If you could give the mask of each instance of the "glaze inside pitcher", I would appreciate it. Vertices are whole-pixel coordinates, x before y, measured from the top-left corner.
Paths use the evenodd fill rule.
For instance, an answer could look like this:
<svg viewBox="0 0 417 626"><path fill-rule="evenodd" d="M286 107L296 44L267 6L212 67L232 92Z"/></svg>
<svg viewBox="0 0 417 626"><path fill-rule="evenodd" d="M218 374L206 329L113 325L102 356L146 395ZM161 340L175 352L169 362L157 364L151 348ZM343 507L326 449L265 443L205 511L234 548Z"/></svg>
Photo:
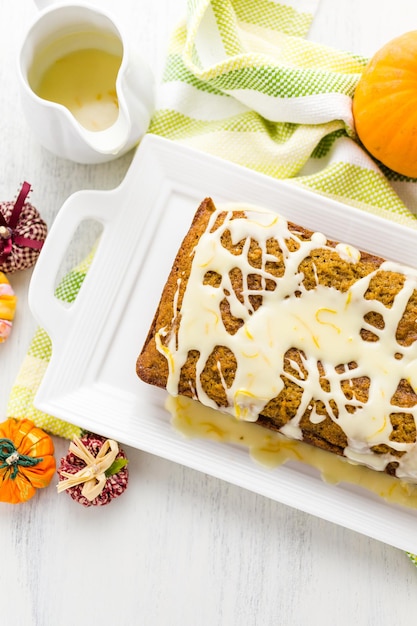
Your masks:
<svg viewBox="0 0 417 626"><path fill-rule="evenodd" d="M121 41L111 34L88 32L70 33L57 38L37 51L28 73L28 81L34 92L43 99L65 106L83 127L91 131L102 131L116 122L119 112L119 103L116 88L116 79L122 61L123 49Z"/></svg>

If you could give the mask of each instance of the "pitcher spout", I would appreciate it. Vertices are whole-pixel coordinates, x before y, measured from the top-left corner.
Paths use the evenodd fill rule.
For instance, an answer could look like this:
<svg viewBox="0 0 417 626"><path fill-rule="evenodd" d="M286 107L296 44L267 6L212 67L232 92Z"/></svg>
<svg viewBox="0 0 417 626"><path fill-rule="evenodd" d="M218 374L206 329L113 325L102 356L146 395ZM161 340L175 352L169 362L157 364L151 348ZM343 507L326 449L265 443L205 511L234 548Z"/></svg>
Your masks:
<svg viewBox="0 0 417 626"><path fill-rule="evenodd" d="M97 158L104 161L106 157L113 158L120 156L130 150L138 142L140 138L131 136L131 122L128 115L120 113L115 123L105 129L97 131L88 130L80 127L79 131L86 146L88 146L93 154L97 154Z"/></svg>
<svg viewBox="0 0 417 626"><path fill-rule="evenodd" d="M124 58L117 80L116 87L118 114L113 124L102 130L97 131L84 129L84 138L92 150L101 155L103 160L121 156L136 146L147 131L154 108L154 81L152 73L148 65L137 56L132 56L128 59Z"/></svg>

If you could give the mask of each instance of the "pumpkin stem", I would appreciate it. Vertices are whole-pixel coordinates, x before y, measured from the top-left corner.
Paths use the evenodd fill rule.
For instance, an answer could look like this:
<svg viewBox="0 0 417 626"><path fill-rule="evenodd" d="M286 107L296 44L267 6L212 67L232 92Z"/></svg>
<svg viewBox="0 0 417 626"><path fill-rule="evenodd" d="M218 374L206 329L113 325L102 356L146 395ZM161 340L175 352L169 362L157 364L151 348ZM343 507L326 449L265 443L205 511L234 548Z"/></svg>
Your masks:
<svg viewBox="0 0 417 626"><path fill-rule="evenodd" d="M43 459L20 454L11 440L6 438L0 438L0 469L14 466L10 478L15 479L18 472L18 466L27 467L32 467L43 461Z"/></svg>

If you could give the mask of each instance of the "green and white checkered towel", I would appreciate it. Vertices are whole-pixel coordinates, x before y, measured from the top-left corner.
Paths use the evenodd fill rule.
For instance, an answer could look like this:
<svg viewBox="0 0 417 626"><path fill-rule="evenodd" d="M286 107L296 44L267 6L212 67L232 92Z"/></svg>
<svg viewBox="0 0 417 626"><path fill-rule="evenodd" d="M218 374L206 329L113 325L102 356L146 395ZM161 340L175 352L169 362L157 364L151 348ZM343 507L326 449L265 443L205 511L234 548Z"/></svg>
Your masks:
<svg viewBox="0 0 417 626"><path fill-rule="evenodd" d="M149 132L221 157L273 177L290 179L294 184L417 229L417 187L415 182L381 167L368 156L357 141L352 118L352 96L367 59L331 48L305 39L319 0L189 0L187 18L173 33L162 83L159 88L157 106ZM51 348L49 337L39 328L34 338L12 391L8 407L8 416L32 418L37 425L56 435L71 438L81 430L34 409L33 400L50 356ZM68 302L74 299L89 267L91 257L66 276L58 290L58 295Z"/></svg>
<svg viewBox="0 0 417 626"><path fill-rule="evenodd" d="M361 148L356 140L352 116L352 96L367 59L303 39L313 18L312 12L319 0L276 2L265 0L194 0L191 4L187 22L180 26L173 35L162 85L159 90L157 109L149 131L216 155L277 178L289 178L296 184L415 228L417 222L412 212L417 212L417 189L414 183L386 169L382 170ZM308 6L309 13L296 8Z"/></svg>

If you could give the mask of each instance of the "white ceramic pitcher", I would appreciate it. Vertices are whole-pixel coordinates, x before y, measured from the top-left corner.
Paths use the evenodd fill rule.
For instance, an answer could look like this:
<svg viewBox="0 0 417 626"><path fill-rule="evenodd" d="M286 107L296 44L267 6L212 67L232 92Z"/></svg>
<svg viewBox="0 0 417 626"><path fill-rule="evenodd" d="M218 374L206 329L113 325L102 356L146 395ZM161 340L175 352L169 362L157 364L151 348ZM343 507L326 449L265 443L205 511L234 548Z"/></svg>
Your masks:
<svg viewBox="0 0 417 626"><path fill-rule="evenodd" d="M27 31L20 50L18 68L23 111L32 130L41 144L56 155L79 163L90 164L108 161L124 154L136 145L147 130L154 105L154 83L151 71L147 64L132 50L114 19L106 12L84 3L59 2L54 4L49 0L34 0L40 10ZM110 123L97 125L97 129L93 129L84 123L65 105L38 95L36 84L54 63L60 63L64 57L88 49L103 51L109 57L120 57L120 64L114 86L114 120ZM97 111L100 106L101 95L97 95ZM62 79L62 83L66 88L66 80Z"/></svg>

